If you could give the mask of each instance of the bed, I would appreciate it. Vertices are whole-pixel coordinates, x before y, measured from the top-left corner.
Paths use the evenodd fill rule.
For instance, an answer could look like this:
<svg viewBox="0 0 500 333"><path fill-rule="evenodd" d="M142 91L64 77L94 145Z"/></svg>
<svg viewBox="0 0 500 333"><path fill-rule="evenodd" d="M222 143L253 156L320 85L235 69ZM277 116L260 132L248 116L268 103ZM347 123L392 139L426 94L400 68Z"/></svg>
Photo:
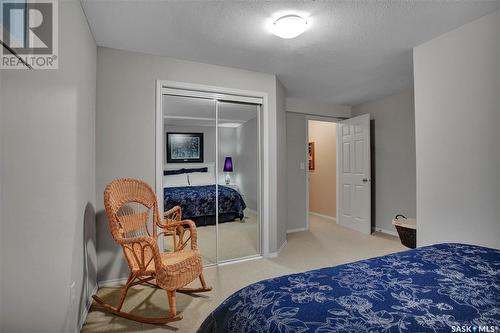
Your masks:
<svg viewBox="0 0 500 333"><path fill-rule="evenodd" d="M269 279L248 286L233 294L208 316L199 329L198 333L219 332L432 332L457 332L468 327L471 332L499 332L500 324L500 251L488 248L470 245L446 243L421 248L347 264Z"/></svg>
<svg viewBox="0 0 500 333"><path fill-rule="evenodd" d="M173 167L165 167L163 174L164 197L164 212L176 206L182 207L182 218L194 221L197 227L216 224L216 196L217 192L216 188L215 167L214 163L207 163L194 166L183 164L179 164ZM218 222L221 223L243 219L246 206L242 196L238 191L226 186L218 185Z"/></svg>
<svg viewBox="0 0 500 333"><path fill-rule="evenodd" d="M183 219L190 219L194 221L197 226L215 225L216 199L216 185L205 185L203 186L184 186L164 188L164 210L166 211L175 206L180 206L182 209L182 215ZM219 184L218 189L218 197L219 223L229 222L237 219L241 220L244 216L243 211L247 207L240 193L233 189Z"/></svg>

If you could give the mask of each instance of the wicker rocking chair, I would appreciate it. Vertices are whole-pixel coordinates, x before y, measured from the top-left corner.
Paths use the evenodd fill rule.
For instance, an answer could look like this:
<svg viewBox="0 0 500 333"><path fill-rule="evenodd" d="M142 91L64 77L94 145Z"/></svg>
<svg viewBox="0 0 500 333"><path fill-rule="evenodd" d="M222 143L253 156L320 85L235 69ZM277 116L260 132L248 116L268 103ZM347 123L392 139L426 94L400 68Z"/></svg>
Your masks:
<svg viewBox="0 0 500 333"><path fill-rule="evenodd" d="M175 207L164 214L164 221L160 220L155 194L149 185L141 181L133 179L117 179L108 184L104 193L104 203L111 233L115 241L121 245L130 269L130 275L122 290L119 302L116 307L106 303L95 294L93 299L106 310L116 315L139 322L154 324L162 324L183 319L176 311L176 292L189 293L211 291L204 279L202 269L202 260L197 247L197 232L195 224L189 220L181 220L181 207ZM142 283L166 290L168 297L170 311L167 317L152 318L132 314L121 310L129 288ZM173 237L173 251L160 253L158 245L158 235ZM185 288L185 286L199 277L202 288ZM142 212L130 207L134 205L141 206ZM190 241L191 247L186 247ZM152 210L152 223L150 216ZM161 230L159 234L157 228Z"/></svg>

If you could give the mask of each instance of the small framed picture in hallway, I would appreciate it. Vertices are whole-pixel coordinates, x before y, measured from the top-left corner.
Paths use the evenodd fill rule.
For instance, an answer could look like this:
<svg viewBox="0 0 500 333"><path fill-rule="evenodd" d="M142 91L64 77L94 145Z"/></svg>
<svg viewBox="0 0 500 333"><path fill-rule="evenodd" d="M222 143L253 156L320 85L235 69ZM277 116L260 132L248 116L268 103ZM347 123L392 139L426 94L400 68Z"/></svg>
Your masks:
<svg viewBox="0 0 500 333"><path fill-rule="evenodd" d="M308 147L308 160L309 170L315 170L315 143L313 142L309 142Z"/></svg>

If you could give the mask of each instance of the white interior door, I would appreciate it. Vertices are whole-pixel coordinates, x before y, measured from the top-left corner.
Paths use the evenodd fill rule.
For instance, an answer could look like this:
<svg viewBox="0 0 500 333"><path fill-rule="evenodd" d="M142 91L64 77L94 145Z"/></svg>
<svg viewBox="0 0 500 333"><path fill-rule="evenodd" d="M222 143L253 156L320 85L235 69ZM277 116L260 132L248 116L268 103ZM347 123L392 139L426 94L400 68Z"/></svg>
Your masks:
<svg viewBox="0 0 500 333"><path fill-rule="evenodd" d="M338 123L337 135L338 149L338 166L337 170L338 176L338 208L337 216L339 224L366 234L371 234L371 183L370 160L370 116L368 114L348 119Z"/></svg>

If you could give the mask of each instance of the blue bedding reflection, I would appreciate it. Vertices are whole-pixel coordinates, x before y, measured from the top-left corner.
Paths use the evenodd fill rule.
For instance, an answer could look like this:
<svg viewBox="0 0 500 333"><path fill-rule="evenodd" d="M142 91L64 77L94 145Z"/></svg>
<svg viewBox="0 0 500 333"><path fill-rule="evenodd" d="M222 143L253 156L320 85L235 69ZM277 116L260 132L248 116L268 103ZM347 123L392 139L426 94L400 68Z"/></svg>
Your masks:
<svg viewBox="0 0 500 333"><path fill-rule="evenodd" d="M179 205L182 209L182 215L183 219L193 219L215 215L216 207L216 185L206 185L204 186L195 186L173 187L164 188L164 209L165 211ZM230 216L237 218L242 218L246 205L240 193L233 189L219 184L218 188L219 204L218 202L219 215Z"/></svg>

